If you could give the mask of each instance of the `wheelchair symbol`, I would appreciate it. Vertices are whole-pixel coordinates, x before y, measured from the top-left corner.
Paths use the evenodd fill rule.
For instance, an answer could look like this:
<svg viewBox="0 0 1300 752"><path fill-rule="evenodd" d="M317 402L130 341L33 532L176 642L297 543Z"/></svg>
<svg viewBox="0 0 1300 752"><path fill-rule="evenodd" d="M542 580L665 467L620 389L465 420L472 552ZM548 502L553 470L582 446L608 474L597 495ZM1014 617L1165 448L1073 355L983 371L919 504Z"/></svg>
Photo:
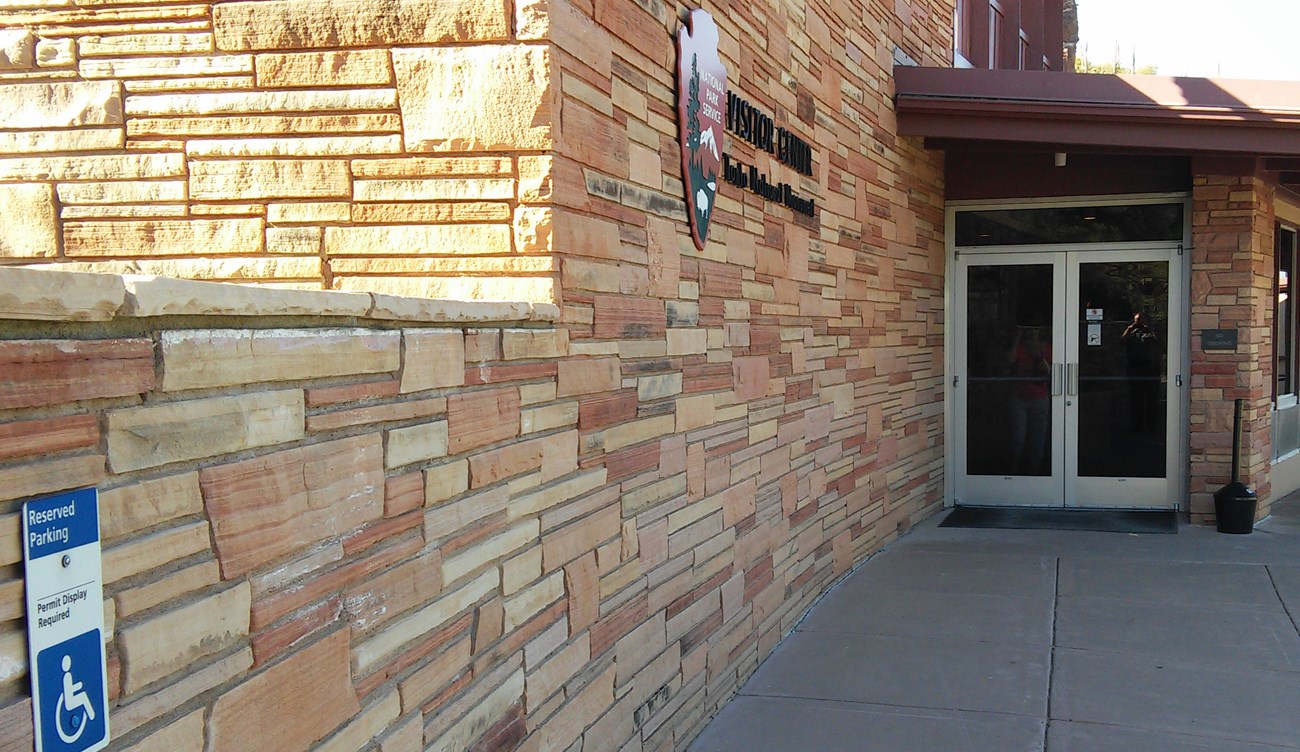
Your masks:
<svg viewBox="0 0 1300 752"><path fill-rule="evenodd" d="M55 719L56 730L61 740L67 744L75 743L82 735L90 721L96 720L92 702L83 688L83 683L74 681L71 671L72 660L70 656L64 655L61 662L63 673L62 681L63 689L58 698ZM68 726L71 730L65 730L65 718Z"/></svg>

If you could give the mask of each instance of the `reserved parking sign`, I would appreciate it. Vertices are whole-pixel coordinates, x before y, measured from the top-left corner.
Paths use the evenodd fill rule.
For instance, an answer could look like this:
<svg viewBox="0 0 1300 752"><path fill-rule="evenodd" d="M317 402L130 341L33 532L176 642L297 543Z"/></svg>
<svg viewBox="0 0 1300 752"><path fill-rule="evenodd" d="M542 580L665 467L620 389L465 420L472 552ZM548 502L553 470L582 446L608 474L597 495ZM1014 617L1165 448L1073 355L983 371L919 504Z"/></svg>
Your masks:
<svg viewBox="0 0 1300 752"><path fill-rule="evenodd" d="M97 489L90 488L27 502L22 512L26 579L26 603L36 752L93 752L104 748L109 742L103 611L102 570Z"/></svg>

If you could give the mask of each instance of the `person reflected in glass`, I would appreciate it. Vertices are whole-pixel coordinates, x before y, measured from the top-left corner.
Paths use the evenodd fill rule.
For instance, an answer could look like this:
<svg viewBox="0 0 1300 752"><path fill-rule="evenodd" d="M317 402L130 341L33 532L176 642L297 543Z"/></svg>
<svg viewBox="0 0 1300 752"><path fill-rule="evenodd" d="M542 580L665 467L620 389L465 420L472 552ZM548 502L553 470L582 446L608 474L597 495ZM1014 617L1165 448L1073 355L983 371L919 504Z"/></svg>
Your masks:
<svg viewBox="0 0 1300 752"><path fill-rule="evenodd" d="M1129 390L1130 426L1135 433L1151 433L1157 430L1158 403L1161 372L1161 349L1158 336L1145 313L1137 312L1120 337L1125 349L1127 382Z"/></svg>
<svg viewBox="0 0 1300 752"><path fill-rule="evenodd" d="M1050 409L1049 404L1051 360L1051 345L1045 341L1040 326L1018 326L1008 360L1013 383L1011 406L1011 452L1014 474L1027 475L1045 475L1042 465L1049 424Z"/></svg>

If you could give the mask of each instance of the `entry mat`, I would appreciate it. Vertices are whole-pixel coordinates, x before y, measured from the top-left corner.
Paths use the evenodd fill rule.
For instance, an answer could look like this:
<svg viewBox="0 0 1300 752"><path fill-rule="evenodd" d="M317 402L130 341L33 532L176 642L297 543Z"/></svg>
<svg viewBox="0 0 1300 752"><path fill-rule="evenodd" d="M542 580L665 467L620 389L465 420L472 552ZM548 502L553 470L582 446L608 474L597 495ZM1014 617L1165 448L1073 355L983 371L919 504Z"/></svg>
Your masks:
<svg viewBox="0 0 1300 752"><path fill-rule="evenodd" d="M967 506L956 508L940 523L939 527L1064 530L1149 534L1176 534L1179 528L1175 510L1097 510L987 507Z"/></svg>

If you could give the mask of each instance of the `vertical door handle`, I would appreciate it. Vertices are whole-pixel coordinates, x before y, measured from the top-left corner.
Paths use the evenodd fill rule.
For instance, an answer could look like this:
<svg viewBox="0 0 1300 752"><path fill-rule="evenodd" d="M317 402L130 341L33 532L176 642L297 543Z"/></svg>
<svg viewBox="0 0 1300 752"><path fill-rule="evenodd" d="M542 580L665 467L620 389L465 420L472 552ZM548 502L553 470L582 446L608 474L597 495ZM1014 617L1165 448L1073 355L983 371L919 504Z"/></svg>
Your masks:
<svg viewBox="0 0 1300 752"><path fill-rule="evenodd" d="M1064 365L1060 363L1053 363L1051 367L1051 396L1061 396L1063 389L1063 377Z"/></svg>
<svg viewBox="0 0 1300 752"><path fill-rule="evenodd" d="M1067 374L1066 379L1067 383L1066 387L1067 391L1067 395L1072 396L1077 395L1078 391L1079 372L1078 374L1079 367L1077 363L1068 363L1066 367Z"/></svg>

